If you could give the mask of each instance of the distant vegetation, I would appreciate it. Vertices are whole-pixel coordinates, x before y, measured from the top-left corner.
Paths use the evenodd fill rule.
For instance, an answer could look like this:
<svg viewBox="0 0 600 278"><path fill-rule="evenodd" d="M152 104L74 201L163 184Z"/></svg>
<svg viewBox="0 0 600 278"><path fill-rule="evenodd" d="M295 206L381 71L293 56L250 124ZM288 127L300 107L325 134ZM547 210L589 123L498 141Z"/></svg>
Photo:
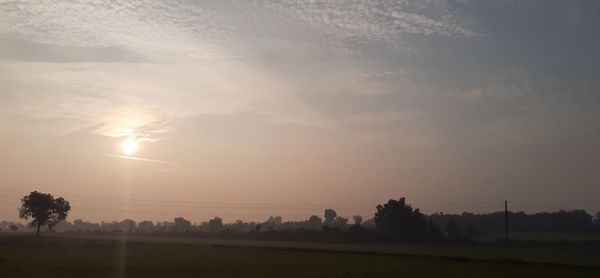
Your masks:
<svg viewBox="0 0 600 278"><path fill-rule="evenodd" d="M31 219L30 225L39 234L40 227L47 226L50 231L72 233L114 234L174 235L198 237L273 240L326 242L426 242L433 243L456 242L470 242L479 237L503 233L505 212L481 214L466 213L460 214L449 214L437 213L427 216L406 202L405 198L390 200L386 203L378 206L373 218L366 220L357 215L352 217L353 223L341 216L333 209L325 209L323 216L313 215L302 221L283 221L280 216L273 216L262 222L246 222L239 220L232 223L224 223L220 216L198 224L177 216L173 221L153 222L148 220L139 222L129 219L111 222L91 223L78 219L71 222L64 221L70 210L69 202L62 198L55 198L51 195L37 192L33 192L23 198L19 216L26 219ZM600 233L600 212L595 217L582 210L573 210L548 213L527 214L523 212L508 212L510 233L516 233ZM0 222L0 229L4 232L23 232L32 230L19 223Z"/></svg>
<svg viewBox="0 0 600 278"><path fill-rule="evenodd" d="M555 212L546 212L531 214L527 214L523 212L509 213L509 228L511 232L559 233L589 233L596 232L600 233L600 212L594 217L583 210L576 210L568 211L562 210ZM504 230L504 212L498 212L486 214L475 214L466 212L461 214L448 214L438 213L428 216L432 221L440 225L446 225L450 222L455 222L460 227L462 232L469 236L503 232Z"/></svg>

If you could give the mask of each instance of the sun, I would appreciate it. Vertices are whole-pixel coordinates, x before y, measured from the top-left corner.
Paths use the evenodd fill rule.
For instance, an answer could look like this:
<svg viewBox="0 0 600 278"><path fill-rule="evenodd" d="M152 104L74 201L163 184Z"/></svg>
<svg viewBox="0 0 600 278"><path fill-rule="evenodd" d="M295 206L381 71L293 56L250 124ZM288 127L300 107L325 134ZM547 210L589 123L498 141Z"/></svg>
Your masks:
<svg viewBox="0 0 600 278"><path fill-rule="evenodd" d="M123 142L122 147L124 154L128 156L132 155L137 151L138 147L138 142L133 138L128 138Z"/></svg>

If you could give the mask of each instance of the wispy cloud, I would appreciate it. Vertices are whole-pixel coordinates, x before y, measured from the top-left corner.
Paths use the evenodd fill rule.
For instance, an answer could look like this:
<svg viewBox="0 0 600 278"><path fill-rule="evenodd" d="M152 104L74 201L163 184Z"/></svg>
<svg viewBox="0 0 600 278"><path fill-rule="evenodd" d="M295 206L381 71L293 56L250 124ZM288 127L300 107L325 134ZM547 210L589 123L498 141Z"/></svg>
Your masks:
<svg viewBox="0 0 600 278"><path fill-rule="evenodd" d="M157 160L144 158L131 156L127 156L110 154L106 154L106 156L116 158L127 160L131 160L138 161L163 164L172 165L177 165L173 162L165 161L161 160Z"/></svg>
<svg viewBox="0 0 600 278"><path fill-rule="evenodd" d="M376 180L389 185L361 192L371 194L396 194L401 179L407 191L429 195L434 188L445 196L460 191L439 187L452 177L454 184L486 184L490 180L500 180L502 190L509 184L521 184L523 175L534 181L545 175L550 183L569 182L563 172L571 169L588 185L598 180L597 161L600 109L599 83L600 47L600 1L513 1L329 0L181 1L159 0L0 0L0 138L7 153L0 158L2 165L22 165L21 175L6 166L9 183L31 176L27 157L39 162L39 179L56 178L56 185L87 183L91 178L61 180L55 177L56 169L71 171L71 165L86 167L87 159L76 156L72 150L96 151L102 157L129 159L117 155L125 137L144 142L136 159L165 158L155 163L174 161L190 171L177 180L153 178L138 183L207 185L193 192L203 196L214 181L213 194L230 198L230 192L241 190L227 185L251 184L289 197L289 182L303 184L297 192L313 198L310 192L335 184L354 189ZM111 170L115 164L99 159L89 172L77 171L73 174L96 176L100 182L119 175ZM557 172L541 169L533 174L522 173L523 156L531 157L526 166L552 161ZM539 159L539 154L570 153L575 149L581 150L567 159ZM55 149L63 149L64 159L86 163L55 163ZM506 161L502 168L495 164L499 155ZM245 195L259 192L250 186ZM199 164L207 171L198 175ZM486 187L480 194L496 191ZM514 171L497 171L514 166ZM244 169L234 175L230 169ZM366 196L355 192L359 200Z"/></svg>
<svg viewBox="0 0 600 278"><path fill-rule="evenodd" d="M50 3L35 1L4 1L0 6L3 16L0 20L0 33L15 33L21 38L41 43L85 47L112 47L128 49L158 60L166 59L152 55L158 52L168 57L168 61L175 59L213 59L244 56L242 45L259 45L266 39L271 43L288 43L309 42L329 48L343 47L352 50L354 42L378 41L401 46L403 34L454 36L472 36L477 35L456 18L444 3L429 2L420 5L418 1L261 1L254 2L240 1L227 2L215 1L83 1L54 1Z"/></svg>
<svg viewBox="0 0 600 278"><path fill-rule="evenodd" d="M296 18L326 36L336 38L350 42L354 41L359 43L373 41L378 41L399 46L403 43L402 35L407 34L452 36L468 37L478 35L477 33L469 29L455 19L444 2L388 1L285 1L281 2L270 2L266 5L274 10ZM437 11L436 14L424 14L433 10Z"/></svg>
<svg viewBox="0 0 600 278"><path fill-rule="evenodd" d="M460 44L439 50L435 45L426 51L415 53L403 47L414 37L429 39L432 43L480 37L479 32L472 28L476 16L484 16L486 9L468 1L287 1L80 1L3 1L0 5L0 47L6 60L0 64L0 82L9 90L0 97L4 100L3 113L31 118L60 119L70 127L65 130L86 129L93 133L115 138L132 135L154 142L186 119L206 115L230 115L250 113L264 116L264 121L276 125L300 125L320 128L366 121L373 124L400 116L405 106L415 105L422 118L432 122L454 121L455 129L472 125L465 118L480 118L471 122L495 122L516 109L514 103L533 103L547 97L535 91L538 87L508 86L503 84L533 84L528 70L497 66L471 65L471 53ZM486 47L488 42L479 40L474 47ZM465 11L482 13L465 17ZM579 22L571 14L569 22Z"/></svg>

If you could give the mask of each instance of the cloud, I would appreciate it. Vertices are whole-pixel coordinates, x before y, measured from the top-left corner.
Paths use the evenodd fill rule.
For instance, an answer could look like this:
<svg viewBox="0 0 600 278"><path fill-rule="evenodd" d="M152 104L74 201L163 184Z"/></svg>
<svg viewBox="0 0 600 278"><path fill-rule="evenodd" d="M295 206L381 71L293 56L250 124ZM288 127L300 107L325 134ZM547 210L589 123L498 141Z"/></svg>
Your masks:
<svg viewBox="0 0 600 278"><path fill-rule="evenodd" d="M422 112L412 111L383 111L385 112L369 113L364 113L352 115L348 118L348 122L356 124L374 125L381 124L412 124L414 120L423 118Z"/></svg>
<svg viewBox="0 0 600 278"><path fill-rule="evenodd" d="M328 120L294 96L286 85L272 80L260 73L236 62L193 64L175 64L81 63L30 63L0 62L0 71L9 73L0 77L0 81L7 90L0 96L3 115L17 115L21 118L36 119L51 119L59 125L53 133L66 133L89 128L93 133L111 137L134 136L151 142L160 139L161 135L177 127L182 121L203 115L229 115L249 112L264 115L267 121L281 123L285 122L317 125Z"/></svg>
<svg viewBox="0 0 600 278"><path fill-rule="evenodd" d="M204 25L202 21L215 16L209 11L205 12L193 6L159 1L137 1L59 1L48 3L36 1L4 1L0 7L3 16L0 20L0 33L16 34L20 39L51 45L96 48L112 48L123 49L158 60L194 59L220 58L230 56L214 47L210 34L215 32L213 27ZM155 54L167 55L168 59L163 59Z"/></svg>
<svg viewBox="0 0 600 278"><path fill-rule="evenodd" d="M164 164L171 165L175 165L175 163L167 161L151 159L142 158L138 157L126 156L121 155L105 154L106 156L116 158L128 160L132 160L139 161L154 163ZM168 170L172 170L174 169L170 169ZM160 169L163 170L165 169Z"/></svg>
<svg viewBox="0 0 600 278"><path fill-rule="evenodd" d="M110 47L91 47L65 46L41 43L29 41L18 38L13 35L0 34L0 58L8 60L25 61L55 62L59 63L64 62L135 62L143 62L147 59L142 56L122 48Z"/></svg>
<svg viewBox="0 0 600 278"><path fill-rule="evenodd" d="M476 36L475 32L469 30L451 19L449 11L442 2L424 4L431 7L421 7L417 8L416 1L288 1L281 2L270 2L266 5L275 10L297 18L315 29L337 38L361 41L384 41L395 43L405 34L456 36ZM429 15L419 14L421 12L434 9L434 8L446 10L435 18Z"/></svg>
<svg viewBox="0 0 600 278"><path fill-rule="evenodd" d="M400 46L404 44L402 34L411 34L469 37L477 35L452 16L452 10L442 3L427 3L424 8L418 1L260 1L253 2L241 1L226 2L218 1L147 1L143 0L127 1L88 1L80 0L47 2L31 1L3 1L0 7L3 16L0 20L0 33L15 34L21 39L39 43L64 46L122 49L163 61L198 59L218 59L244 56L248 46L256 47L267 46L276 43L279 47L290 48L299 43L308 43L307 47L322 48L350 53L360 51L361 43L374 42ZM157 52L166 57L156 57ZM432 9L438 12L428 14Z"/></svg>
<svg viewBox="0 0 600 278"><path fill-rule="evenodd" d="M533 59L539 51L549 53L539 43L521 44L520 34L529 32L506 27L506 20L492 15L487 4L468 1L227 1L80 1L1 1L0 6L0 50L5 61L0 63L0 81L7 92L1 95L3 115L19 118L52 120L54 129L61 132L83 129L109 137L119 137L131 132L148 140L157 140L186 120L204 115L261 115L260 119L275 126L285 125L324 128L340 125L379 127L402 122L406 110L420 112L419 124L443 129L442 135L466 134L480 126L527 114L527 107L540 101L565 99L563 94L574 86L551 74L562 74L575 65L565 58ZM578 26L589 16L570 13L569 22ZM573 81L595 75L594 71L583 71L581 75L573 74ZM526 24L527 16L517 16L519 28L533 28ZM551 60L568 67L549 70L547 64ZM535 31L547 19L536 15ZM586 92L593 91L597 84L584 87ZM534 75L539 71L550 74L542 78ZM509 5L509 12L514 14L516 8ZM591 55L590 66L598 55Z"/></svg>
<svg viewBox="0 0 600 278"><path fill-rule="evenodd" d="M168 132L171 127L170 123L168 121L168 116L161 115L160 113L153 113L150 111L144 112L128 110L122 111L115 111L108 115L90 119L92 125L95 124L96 126L91 128L93 133L113 138L132 137L141 142L154 142L159 140L161 134Z"/></svg>

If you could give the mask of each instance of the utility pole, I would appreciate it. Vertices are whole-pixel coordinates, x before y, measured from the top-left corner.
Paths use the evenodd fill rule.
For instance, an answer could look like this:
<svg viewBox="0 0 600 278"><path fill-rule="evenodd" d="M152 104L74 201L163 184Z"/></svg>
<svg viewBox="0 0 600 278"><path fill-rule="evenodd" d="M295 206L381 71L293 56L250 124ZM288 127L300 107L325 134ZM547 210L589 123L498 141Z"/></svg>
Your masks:
<svg viewBox="0 0 600 278"><path fill-rule="evenodd" d="M506 252L505 256L506 260L508 260L509 248L509 241L508 222L508 209L507 200L505 200L505 244Z"/></svg>

